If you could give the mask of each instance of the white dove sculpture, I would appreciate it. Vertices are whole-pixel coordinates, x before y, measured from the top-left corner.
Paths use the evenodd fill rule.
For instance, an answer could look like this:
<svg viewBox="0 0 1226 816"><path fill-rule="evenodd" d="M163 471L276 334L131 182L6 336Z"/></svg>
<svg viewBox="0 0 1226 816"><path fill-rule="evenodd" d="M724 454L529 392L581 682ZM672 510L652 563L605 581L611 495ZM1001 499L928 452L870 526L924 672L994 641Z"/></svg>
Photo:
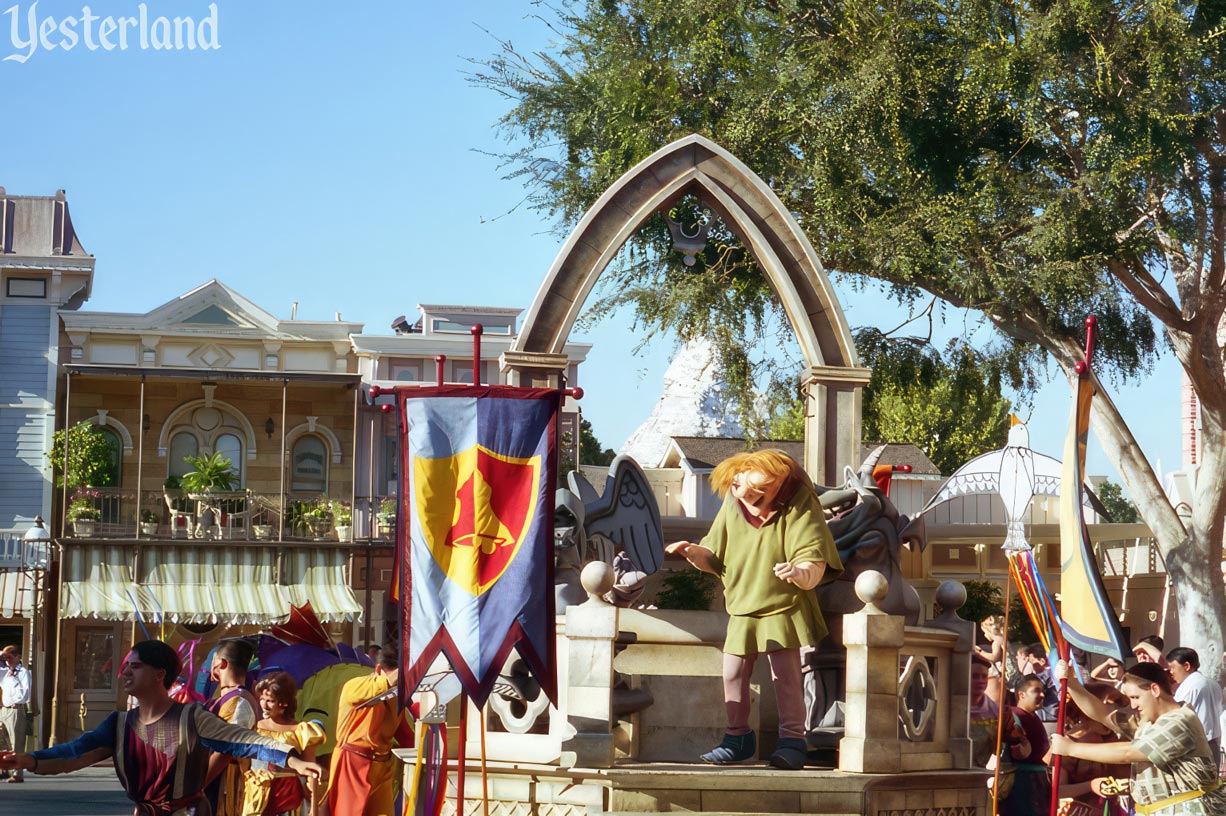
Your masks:
<svg viewBox="0 0 1226 816"><path fill-rule="evenodd" d="M1034 495L1059 495L1062 472L1061 461L1034 451L1029 447L1029 436L1027 426L1015 416L1010 415L1011 425L1005 447L973 458L952 474L923 509L921 515L941 504L959 496L997 493L1003 501L1006 517L1006 535L1002 548L1006 550L1030 550L1025 535L1025 515ZM1095 509L1087 499L1087 508Z"/></svg>

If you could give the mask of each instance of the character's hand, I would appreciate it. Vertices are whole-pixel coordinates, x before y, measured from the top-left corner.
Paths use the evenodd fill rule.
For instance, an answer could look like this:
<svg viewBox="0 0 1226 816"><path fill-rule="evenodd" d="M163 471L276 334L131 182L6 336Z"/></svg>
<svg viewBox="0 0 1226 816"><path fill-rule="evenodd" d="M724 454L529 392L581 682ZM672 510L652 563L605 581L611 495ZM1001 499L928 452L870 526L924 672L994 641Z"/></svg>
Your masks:
<svg viewBox="0 0 1226 816"><path fill-rule="evenodd" d="M290 757L287 763L287 767L300 775L312 780L318 780L322 775L323 771L322 766L315 762L304 760L298 757Z"/></svg>
<svg viewBox="0 0 1226 816"><path fill-rule="evenodd" d="M696 545L688 541L679 541L665 546L666 553L674 555L680 555L688 558L689 549L696 546Z"/></svg>
<svg viewBox="0 0 1226 816"><path fill-rule="evenodd" d="M785 581L790 581L797 576L796 568L789 562L776 563L773 567L773 572L776 577Z"/></svg>
<svg viewBox="0 0 1226 816"><path fill-rule="evenodd" d="M1094 793L1105 798L1110 798L1122 795L1128 795L1130 788L1129 780L1125 779L1121 780L1110 776L1105 777L1100 777L1090 780L1091 788Z"/></svg>
<svg viewBox="0 0 1226 816"><path fill-rule="evenodd" d="M27 754L22 754L10 751L0 752L0 770L10 771L13 770L31 770L33 767L33 759Z"/></svg>
<svg viewBox="0 0 1226 816"><path fill-rule="evenodd" d="M1050 737L1052 754L1064 756L1072 756L1073 748L1075 741L1065 736L1053 733Z"/></svg>

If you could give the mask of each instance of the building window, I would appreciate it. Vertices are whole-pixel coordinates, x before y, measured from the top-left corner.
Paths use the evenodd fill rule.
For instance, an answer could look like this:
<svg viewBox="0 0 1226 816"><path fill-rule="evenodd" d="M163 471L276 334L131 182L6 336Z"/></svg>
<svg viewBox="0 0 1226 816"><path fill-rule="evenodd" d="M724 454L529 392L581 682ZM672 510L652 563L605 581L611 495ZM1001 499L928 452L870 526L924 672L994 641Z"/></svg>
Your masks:
<svg viewBox="0 0 1226 816"><path fill-rule="evenodd" d="M113 690L116 674L114 632L113 627L78 627L76 631L76 658L74 672L74 690Z"/></svg>
<svg viewBox="0 0 1226 816"><path fill-rule="evenodd" d="M392 379L399 382L422 382L422 368L420 363L416 364L400 364L394 365L392 370L393 374Z"/></svg>
<svg viewBox="0 0 1226 816"><path fill-rule="evenodd" d="M431 324L433 332L444 333L460 333L469 334L472 326L481 323L483 334L491 334L510 335L513 328L509 325L488 325L480 320L475 320L471 325L443 319L434 319Z"/></svg>
<svg viewBox="0 0 1226 816"><path fill-rule="evenodd" d="M327 489L327 474L328 452L327 447L320 437L308 434L296 441L293 448L292 460L291 490L324 494Z"/></svg>
<svg viewBox="0 0 1226 816"><path fill-rule="evenodd" d="M453 382L458 383L469 384L473 384L473 369L471 363L461 363L457 362L453 364Z"/></svg>
<svg viewBox="0 0 1226 816"><path fill-rule="evenodd" d="M194 469L184 460L188 457L195 457L199 455L199 444L195 435L188 432L180 432L171 437L168 460L168 476L179 478Z"/></svg>
<svg viewBox="0 0 1226 816"><path fill-rule="evenodd" d="M235 487L240 489L245 483L245 474L243 450L242 443L238 436L230 433L222 433L215 441L214 450L230 461L232 470L235 475Z"/></svg>
<svg viewBox="0 0 1226 816"><path fill-rule="evenodd" d="M108 427L96 427L97 432L101 434L110 444L110 465L99 481L95 486L100 487L115 487L120 486L122 473L122 457L123 445L122 440L116 431Z"/></svg>
<svg viewBox="0 0 1226 816"><path fill-rule="evenodd" d="M39 278L34 279L22 278L8 278L6 293L8 297L46 299L46 280Z"/></svg>

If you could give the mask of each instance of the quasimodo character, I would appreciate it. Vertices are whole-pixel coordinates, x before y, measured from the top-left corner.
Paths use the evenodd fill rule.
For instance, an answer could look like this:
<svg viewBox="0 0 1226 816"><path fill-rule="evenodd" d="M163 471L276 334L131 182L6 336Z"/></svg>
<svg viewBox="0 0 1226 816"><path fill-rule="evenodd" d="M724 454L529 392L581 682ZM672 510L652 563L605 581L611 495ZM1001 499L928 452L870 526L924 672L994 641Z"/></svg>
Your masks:
<svg viewBox="0 0 1226 816"><path fill-rule="evenodd" d="M700 758L707 763L726 765L756 757L756 738L749 726L751 673L758 655L765 654L770 664L778 707L779 739L769 764L788 771L802 769L808 753L805 738L806 711L801 676L800 647L816 645L828 632L813 589L821 582L833 580L843 569L813 484L797 462L780 451L762 450L737 454L720 463L711 474L712 488L725 498L707 536L699 543L679 541L666 547L669 553L683 555L694 567L717 576L722 581L729 621L723 652L723 680L728 726L722 742Z"/></svg>

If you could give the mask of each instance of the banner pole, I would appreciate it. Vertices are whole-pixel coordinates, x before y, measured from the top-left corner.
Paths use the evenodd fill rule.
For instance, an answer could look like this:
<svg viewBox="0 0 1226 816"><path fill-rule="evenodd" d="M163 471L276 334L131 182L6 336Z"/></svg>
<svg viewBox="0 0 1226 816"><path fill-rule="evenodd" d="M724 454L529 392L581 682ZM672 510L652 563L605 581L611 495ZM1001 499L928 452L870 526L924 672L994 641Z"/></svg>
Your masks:
<svg viewBox="0 0 1226 816"><path fill-rule="evenodd" d="M1010 659L1008 648L1009 616L1011 596L1011 576L1006 572L1006 586L1004 606L1003 643L1003 651L1001 664L1000 693L1000 698L998 702L998 724L994 754L996 758L996 765L994 770L992 792L992 816L997 816L998 812L999 799L998 795L1001 765L1001 759L1000 755L1003 732L1003 723L1006 715L1007 681L1006 661Z"/></svg>
<svg viewBox="0 0 1226 816"><path fill-rule="evenodd" d="M460 710L459 735L457 750L457 789L456 812L457 816L464 816L466 757L467 727L468 719L468 696L465 692L461 692L459 699Z"/></svg>

